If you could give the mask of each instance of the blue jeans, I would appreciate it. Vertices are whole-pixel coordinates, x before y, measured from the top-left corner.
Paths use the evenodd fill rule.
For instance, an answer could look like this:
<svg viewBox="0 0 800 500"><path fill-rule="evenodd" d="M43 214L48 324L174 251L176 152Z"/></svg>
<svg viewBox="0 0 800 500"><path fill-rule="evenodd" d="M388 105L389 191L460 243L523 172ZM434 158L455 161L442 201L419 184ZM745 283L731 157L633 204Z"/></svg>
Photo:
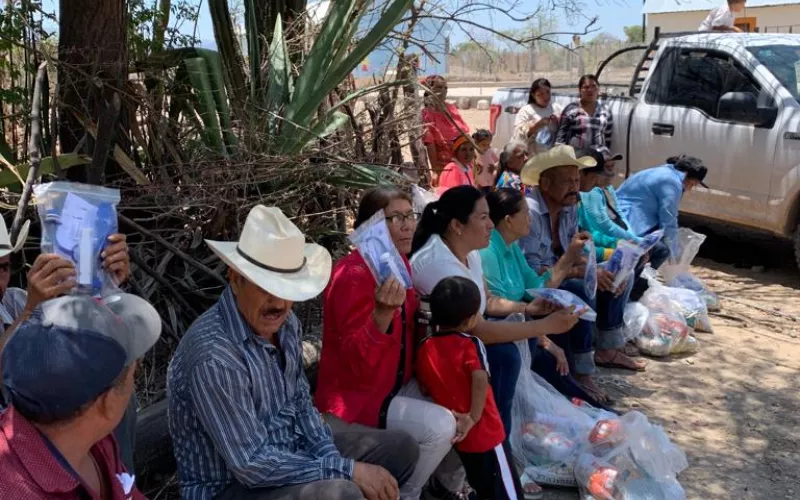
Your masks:
<svg viewBox="0 0 800 500"><path fill-rule="evenodd" d="M662 241L660 241L649 251L650 257L649 261L652 268L657 270L670 256L670 251L667 245Z"/></svg>
<svg viewBox="0 0 800 500"><path fill-rule="evenodd" d="M594 359L592 346L593 330L593 325L590 321L581 320L567 333L547 336L565 351L570 364L570 371L578 375L591 375L595 370ZM594 299L589 299L585 293L583 280L575 279L563 281L560 288L578 296L592 308L596 310L596 304Z"/></svg>
<svg viewBox="0 0 800 500"><path fill-rule="evenodd" d="M496 402L506 434L510 436L513 398L520 372L522 360L518 349L514 343L503 343L486 345L486 352L491 376L490 381Z"/></svg>
<svg viewBox="0 0 800 500"><path fill-rule="evenodd" d="M538 337L528 340L532 360L530 368L533 371L551 385L558 391L569 399L578 398L597 408L601 408L606 409L606 407L597 401L580 386L571 374L563 376L558 372L556 359L552 354L539 347Z"/></svg>

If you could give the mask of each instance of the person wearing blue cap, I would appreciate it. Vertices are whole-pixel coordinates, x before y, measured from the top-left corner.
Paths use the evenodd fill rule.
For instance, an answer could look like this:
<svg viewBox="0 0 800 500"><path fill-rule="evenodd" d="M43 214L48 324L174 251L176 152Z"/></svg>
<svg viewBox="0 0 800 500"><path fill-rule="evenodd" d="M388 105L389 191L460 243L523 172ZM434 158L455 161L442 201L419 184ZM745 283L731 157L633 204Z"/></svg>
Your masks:
<svg viewBox="0 0 800 500"><path fill-rule="evenodd" d="M157 341L161 332L161 321L155 309L143 299L129 294L119 293L100 299L83 296L66 296L44 302L40 308L40 321L26 321L12 335L1 355L3 385L9 397L10 407L0 415L0 498L33 500L58 498L65 500L81 499L140 500L146 498L136 490L133 476L128 473L120 459L118 444L112 433L122 419L134 390L134 375L138 361Z"/></svg>

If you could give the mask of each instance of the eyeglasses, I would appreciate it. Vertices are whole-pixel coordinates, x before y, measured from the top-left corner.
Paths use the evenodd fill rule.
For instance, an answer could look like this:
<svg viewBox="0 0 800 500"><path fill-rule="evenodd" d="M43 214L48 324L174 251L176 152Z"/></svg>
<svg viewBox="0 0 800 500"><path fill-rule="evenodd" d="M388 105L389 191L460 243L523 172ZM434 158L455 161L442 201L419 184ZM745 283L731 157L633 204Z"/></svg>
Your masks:
<svg viewBox="0 0 800 500"><path fill-rule="evenodd" d="M410 212L405 214L396 214L384 217L387 223L392 225L399 226L403 224L408 221L412 221L415 222L419 220L420 214L416 212Z"/></svg>

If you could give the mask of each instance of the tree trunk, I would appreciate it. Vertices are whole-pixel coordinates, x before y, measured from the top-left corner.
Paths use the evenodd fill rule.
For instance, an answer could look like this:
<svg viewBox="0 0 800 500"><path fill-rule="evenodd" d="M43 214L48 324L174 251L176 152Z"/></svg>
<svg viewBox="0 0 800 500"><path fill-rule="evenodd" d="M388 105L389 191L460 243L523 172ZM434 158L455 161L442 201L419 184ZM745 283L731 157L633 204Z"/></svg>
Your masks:
<svg viewBox="0 0 800 500"><path fill-rule="evenodd" d="M61 104L59 137L62 152L72 152L87 132L73 113L79 113L95 124L99 123L101 114L112 101L116 89L121 89L127 77L126 2L122 0L61 0L59 19L59 100ZM103 182L105 162L96 162L99 167L70 169L67 174L70 180L82 182ZM94 151L94 140L88 135L85 150L91 155Z"/></svg>

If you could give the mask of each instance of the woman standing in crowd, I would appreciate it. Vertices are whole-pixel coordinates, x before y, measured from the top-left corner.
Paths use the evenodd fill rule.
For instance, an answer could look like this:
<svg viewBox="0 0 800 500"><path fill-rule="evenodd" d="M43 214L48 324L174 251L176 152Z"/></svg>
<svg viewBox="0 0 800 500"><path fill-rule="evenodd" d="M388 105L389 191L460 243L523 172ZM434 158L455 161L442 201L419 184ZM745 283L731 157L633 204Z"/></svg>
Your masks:
<svg viewBox="0 0 800 500"><path fill-rule="evenodd" d="M568 276L573 267L581 260L588 237L583 232L577 234L563 255L551 269L540 275L529 266L517 242L521 238L529 234L531 222L527 203L522 192L508 188L503 188L489 194L487 198L491 219L495 227L492 231L489 246L479 251L484 274L489 292L495 296L515 302L529 302L533 299L526 290L541 288L558 288ZM595 406L600 406L569 374L570 352L565 353L546 337L528 339L533 364L530 368L534 370L558 390L570 398L577 397ZM558 342L562 346L569 347L569 342ZM563 337L566 333L553 338Z"/></svg>
<svg viewBox="0 0 800 500"><path fill-rule="evenodd" d="M578 321L572 309L563 309L552 313L552 306L542 301L535 301L528 304L513 301L492 295L486 284L479 250L488 246L493 227L487 203L482 191L470 186L461 186L446 191L439 200L427 205L414 236L411 264L413 281L418 292L425 298L440 281L450 276L461 276L473 280L481 291L481 319L472 333L487 345L487 354L492 375L492 386L506 432L510 431L511 405L521 363L519 352L513 341L566 332ZM505 318L514 313L522 313L528 316L547 316L541 320L518 323L499 321L486 321L483 317Z"/></svg>
<svg viewBox="0 0 800 500"><path fill-rule="evenodd" d="M521 108L516 117L514 127L515 137L527 143L529 155L534 155L549 149L554 142L558 128L562 107L552 102L551 93L551 84L547 79L541 78L533 82L529 93L528 104Z"/></svg>
<svg viewBox="0 0 800 500"><path fill-rule="evenodd" d="M319 374L315 402L320 412L334 415L349 423L406 431L419 442L420 456L413 474L400 490L402 499L417 499L428 479L451 448L451 441L455 434L455 419L449 411L423 398L416 383L412 378L413 366L415 318L418 302L414 289L407 290L392 277L379 287L359 251L355 250L335 264L330 282L324 294L322 351L319 364ZM380 210L384 211L391 238L399 253L404 256L410 252L418 215L413 210L410 196L395 189L377 189L367 192L361 201L354 227L358 228Z"/></svg>
<svg viewBox="0 0 800 500"><path fill-rule="evenodd" d="M526 143L517 139L514 139L506 144L500 156L496 187L499 189L504 188L511 188L522 192L527 195L530 190L522 183L520 175L522 169L529 156Z"/></svg>
<svg viewBox="0 0 800 500"><path fill-rule="evenodd" d="M465 135L458 135L454 140L452 144L453 155L452 160L443 170L440 175L437 190L437 194L441 195L445 191L453 187L464 185L475 186L475 180L473 172L473 162L475 158L475 149L473 145Z"/></svg>
<svg viewBox="0 0 800 500"><path fill-rule="evenodd" d="M611 156L610 149L612 145L613 116L608 106L604 103L599 101L599 83L596 76L589 74L581 77L579 81L579 101L568 105L563 111L555 143L564 144L577 148L592 148L601 152L608 160ZM607 168L613 168L613 165L606 164Z"/></svg>
<svg viewBox="0 0 800 500"><path fill-rule="evenodd" d="M450 162L453 156L451 146L456 136L469 134L470 129L461 116L458 108L454 105L446 103L448 87L447 82L442 76L432 75L424 79L423 83L427 88L425 92L424 107L421 114L423 123L426 127L423 141L426 147L430 166L432 173L432 183L437 186L439 176L442 171Z"/></svg>

